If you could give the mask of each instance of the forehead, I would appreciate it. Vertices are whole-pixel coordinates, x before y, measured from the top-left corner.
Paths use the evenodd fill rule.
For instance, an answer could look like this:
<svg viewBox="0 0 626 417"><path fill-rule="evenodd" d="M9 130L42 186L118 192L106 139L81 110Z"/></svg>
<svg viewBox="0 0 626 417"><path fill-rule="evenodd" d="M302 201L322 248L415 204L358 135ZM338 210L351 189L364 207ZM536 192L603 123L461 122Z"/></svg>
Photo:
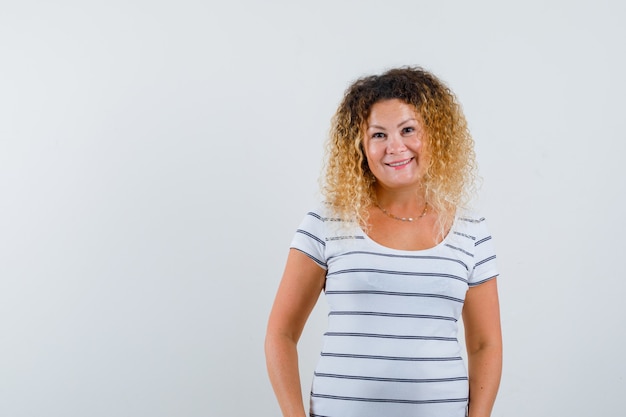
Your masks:
<svg viewBox="0 0 626 417"><path fill-rule="evenodd" d="M371 124L377 121L382 121L386 120L391 121L399 119L407 119L414 118L421 122L421 118L418 111L414 105L399 99L385 99L387 100L376 101L371 107L367 119L367 125Z"/></svg>

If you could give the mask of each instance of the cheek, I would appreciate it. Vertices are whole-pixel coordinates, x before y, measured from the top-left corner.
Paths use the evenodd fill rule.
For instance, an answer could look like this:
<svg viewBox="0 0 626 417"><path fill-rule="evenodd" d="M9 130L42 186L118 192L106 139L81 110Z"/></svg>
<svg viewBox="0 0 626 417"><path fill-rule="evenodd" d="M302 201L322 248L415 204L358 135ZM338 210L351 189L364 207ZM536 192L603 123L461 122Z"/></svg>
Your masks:
<svg viewBox="0 0 626 417"><path fill-rule="evenodd" d="M369 144L365 143L363 146L365 157L369 165L374 164L379 155L379 151L375 145L374 147L371 143Z"/></svg>
<svg viewBox="0 0 626 417"><path fill-rule="evenodd" d="M425 148L425 143L423 139L419 138L415 138L413 144L413 148L418 151L420 152L424 152Z"/></svg>
<svg viewBox="0 0 626 417"><path fill-rule="evenodd" d="M380 147L372 146L368 147L370 148L366 148L365 158L370 169L375 171L379 166L384 155L384 148L382 151Z"/></svg>
<svg viewBox="0 0 626 417"><path fill-rule="evenodd" d="M362 142L360 146L361 147L361 151L363 155L364 159L363 165L369 169L369 171L371 171L372 161L371 152L366 142Z"/></svg>
<svg viewBox="0 0 626 417"><path fill-rule="evenodd" d="M426 158L429 154L428 146L427 145L426 141L421 139L417 139L415 144L415 148L419 154L421 159L422 158Z"/></svg>

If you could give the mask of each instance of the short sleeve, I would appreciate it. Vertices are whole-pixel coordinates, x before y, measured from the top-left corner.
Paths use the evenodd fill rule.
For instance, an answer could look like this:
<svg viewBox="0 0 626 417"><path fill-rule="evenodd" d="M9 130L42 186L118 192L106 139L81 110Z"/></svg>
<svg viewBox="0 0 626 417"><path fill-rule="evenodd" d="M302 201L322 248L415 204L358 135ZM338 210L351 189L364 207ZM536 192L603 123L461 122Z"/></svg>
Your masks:
<svg viewBox="0 0 626 417"><path fill-rule="evenodd" d="M325 253L326 251L326 235L324 218L321 214L321 209L308 212L300 224L292 240L290 247L300 251L317 263L322 269L327 269L327 265Z"/></svg>
<svg viewBox="0 0 626 417"><path fill-rule="evenodd" d="M469 281L468 283L470 287L481 284L499 275L497 267L495 249L493 239L488 229L486 220L482 218L475 223L476 231L475 233L476 239L474 243L474 266L471 272Z"/></svg>

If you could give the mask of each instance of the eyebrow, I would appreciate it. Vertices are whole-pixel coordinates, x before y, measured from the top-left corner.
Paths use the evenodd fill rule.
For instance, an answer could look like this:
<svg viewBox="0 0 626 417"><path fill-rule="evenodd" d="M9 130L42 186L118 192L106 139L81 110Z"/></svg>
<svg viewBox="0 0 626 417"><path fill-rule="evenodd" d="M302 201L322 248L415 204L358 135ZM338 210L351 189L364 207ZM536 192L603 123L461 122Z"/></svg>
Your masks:
<svg viewBox="0 0 626 417"><path fill-rule="evenodd" d="M399 127L411 121L416 121L418 120L414 118L410 118L408 119L407 119L398 124L397 127ZM368 125L368 129L374 128L378 129L385 130L385 128L381 126L377 125Z"/></svg>

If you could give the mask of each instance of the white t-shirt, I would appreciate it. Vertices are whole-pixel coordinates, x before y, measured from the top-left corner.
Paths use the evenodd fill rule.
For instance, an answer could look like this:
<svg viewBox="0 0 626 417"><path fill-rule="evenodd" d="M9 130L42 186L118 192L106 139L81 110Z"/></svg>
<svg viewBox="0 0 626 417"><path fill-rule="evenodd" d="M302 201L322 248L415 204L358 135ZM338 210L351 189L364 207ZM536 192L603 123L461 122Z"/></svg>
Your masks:
<svg viewBox="0 0 626 417"><path fill-rule="evenodd" d="M465 416L468 397L468 380L457 337L457 324L468 288L483 283L498 275L492 238L487 229L485 219L472 213L458 214L449 233L441 243L430 249L415 251L397 250L380 245L371 239L354 223L345 222L333 215L325 204L320 206L305 216L294 237L291 246L307 255L326 271L325 296L330 308L328 327L311 389L311 417L407 417L411 416L444 417Z"/></svg>

